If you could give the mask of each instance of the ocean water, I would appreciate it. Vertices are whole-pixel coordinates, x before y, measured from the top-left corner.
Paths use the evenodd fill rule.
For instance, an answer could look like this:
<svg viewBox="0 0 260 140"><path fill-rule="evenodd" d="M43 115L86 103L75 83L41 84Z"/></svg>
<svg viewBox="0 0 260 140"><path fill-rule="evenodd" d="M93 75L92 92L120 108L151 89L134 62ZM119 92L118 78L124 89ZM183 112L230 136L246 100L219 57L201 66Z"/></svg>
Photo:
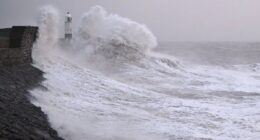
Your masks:
<svg viewBox="0 0 260 140"><path fill-rule="evenodd" d="M35 105L40 106L47 115L53 128L57 130L59 135L67 140L173 140L179 139L188 140L200 139L225 140L260 140L260 43L205 42L197 43L187 42L157 43L156 38L146 26L114 14L107 13L102 7L96 6L84 14L74 39L66 45L62 45L57 39L58 27L58 12L52 7L46 7L41 10L39 23L40 29L39 38L33 49L34 65L45 72L44 76L46 80L42 83L42 87L31 90L32 101Z"/></svg>

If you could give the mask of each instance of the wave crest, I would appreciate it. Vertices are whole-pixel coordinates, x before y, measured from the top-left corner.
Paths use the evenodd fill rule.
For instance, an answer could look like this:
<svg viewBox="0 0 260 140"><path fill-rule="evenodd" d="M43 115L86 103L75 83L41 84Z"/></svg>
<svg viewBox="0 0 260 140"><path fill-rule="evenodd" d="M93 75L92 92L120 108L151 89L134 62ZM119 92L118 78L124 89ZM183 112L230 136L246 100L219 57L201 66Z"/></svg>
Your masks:
<svg viewBox="0 0 260 140"><path fill-rule="evenodd" d="M85 13L81 20L81 22L77 34L76 40L77 44L77 48L83 48L88 54L92 54L96 55L99 54L107 59L108 58L112 58L128 60L134 60L142 58L146 53L148 51L152 48L157 47L157 42L156 38L152 33L145 25L132 21L129 19L121 17L115 14L110 14L106 12L104 8L100 6L93 6L89 12Z"/></svg>

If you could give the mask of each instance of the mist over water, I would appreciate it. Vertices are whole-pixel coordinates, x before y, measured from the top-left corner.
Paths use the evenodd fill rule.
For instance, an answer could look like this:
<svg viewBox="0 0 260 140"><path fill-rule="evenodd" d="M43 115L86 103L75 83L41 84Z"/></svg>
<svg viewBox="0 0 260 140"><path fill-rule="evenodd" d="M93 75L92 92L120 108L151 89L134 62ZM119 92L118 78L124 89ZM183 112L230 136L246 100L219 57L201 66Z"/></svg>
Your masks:
<svg viewBox="0 0 260 140"><path fill-rule="evenodd" d="M157 39L146 26L114 14L107 13L104 8L96 5L83 15L79 26L72 41L66 45L58 40L59 12L53 7L49 6L41 9L39 17L39 37L33 49L33 55L34 65L44 71L46 80L42 84L42 88L32 90L31 95L36 98L31 102L41 107L48 116L51 124L63 138L70 140L83 140L87 139L100 140L141 140L146 139L150 140L195 139L242 139L260 139L260 134L260 67L259 63L214 65L205 65L184 61L185 56L178 57L169 52L174 51L174 45L170 47L159 46L154 50L157 45ZM158 52L168 52L168 55Z"/></svg>

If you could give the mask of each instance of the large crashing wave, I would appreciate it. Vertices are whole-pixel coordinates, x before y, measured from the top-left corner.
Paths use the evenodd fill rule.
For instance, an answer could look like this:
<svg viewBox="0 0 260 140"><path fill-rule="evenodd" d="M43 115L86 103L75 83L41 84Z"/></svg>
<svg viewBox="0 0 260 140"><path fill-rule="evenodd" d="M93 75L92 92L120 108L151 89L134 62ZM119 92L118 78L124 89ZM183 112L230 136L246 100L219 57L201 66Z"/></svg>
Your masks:
<svg viewBox="0 0 260 140"><path fill-rule="evenodd" d="M65 58L73 63L77 63L81 65L88 66L89 68L100 69L98 70L120 67L122 63L138 62L142 59L146 57L147 53L153 48L157 46L157 42L156 38L148 28L144 25L119 16L115 14L109 14L105 9L100 6L94 6L82 16L80 23L72 41L67 45L70 47L65 47L64 43L58 42L59 16L58 12L53 6L47 6L40 9L40 13L38 21L39 29L39 37L33 51L33 57L35 62L40 61L47 61L45 60L53 61L54 58L49 59L51 55Z"/></svg>
<svg viewBox="0 0 260 140"><path fill-rule="evenodd" d="M157 46L157 41L155 37L149 29L145 25L139 24L126 18L121 17L117 15L107 13L101 6L96 6L91 8L89 12L85 13L82 19L78 30L76 39L75 40L75 44L76 48L81 50L83 49L86 54L90 56L94 56L95 60L100 57L106 59L113 60L113 61L117 60L134 61L138 60L144 57L147 51Z"/></svg>
<svg viewBox="0 0 260 140"><path fill-rule="evenodd" d="M30 92L35 99L33 103L41 107L48 116L51 123L61 136L69 140L83 140L88 139L101 140L114 139L112 140L175 139L245 139L254 136L259 137L258 131L259 113L259 81L258 66L253 66L253 71L248 72L248 67L236 67L229 69L218 67L180 64L167 59L164 55L156 57L149 57L146 52L157 45L155 37L145 26L113 14L108 14L103 8L96 6L83 16L76 35L69 48L62 46L58 42L58 12L51 6L40 9L39 28L40 26L39 37L33 49L33 58L35 65L45 72L45 81L41 84L48 90L36 89ZM127 68L117 75L106 76L88 68L90 64L94 64L95 68L102 64L105 72L113 64L119 64L125 63ZM126 65L133 61L140 61L139 65ZM79 65L79 61L86 63L87 67ZM240 92L257 92L257 94L243 93L242 97ZM115 69L119 69L120 65L116 65ZM246 69L239 72L242 68ZM237 121L236 125L232 124Z"/></svg>

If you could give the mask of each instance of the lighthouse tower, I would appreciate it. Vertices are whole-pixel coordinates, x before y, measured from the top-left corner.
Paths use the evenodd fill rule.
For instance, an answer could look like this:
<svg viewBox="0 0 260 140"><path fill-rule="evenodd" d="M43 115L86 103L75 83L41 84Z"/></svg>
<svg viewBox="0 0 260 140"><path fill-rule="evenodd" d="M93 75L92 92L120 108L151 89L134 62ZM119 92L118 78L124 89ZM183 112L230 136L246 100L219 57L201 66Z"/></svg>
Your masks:
<svg viewBox="0 0 260 140"><path fill-rule="evenodd" d="M65 17L65 39L67 40L68 38L68 40L72 38L72 17L70 13L68 11Z"/></svg>

